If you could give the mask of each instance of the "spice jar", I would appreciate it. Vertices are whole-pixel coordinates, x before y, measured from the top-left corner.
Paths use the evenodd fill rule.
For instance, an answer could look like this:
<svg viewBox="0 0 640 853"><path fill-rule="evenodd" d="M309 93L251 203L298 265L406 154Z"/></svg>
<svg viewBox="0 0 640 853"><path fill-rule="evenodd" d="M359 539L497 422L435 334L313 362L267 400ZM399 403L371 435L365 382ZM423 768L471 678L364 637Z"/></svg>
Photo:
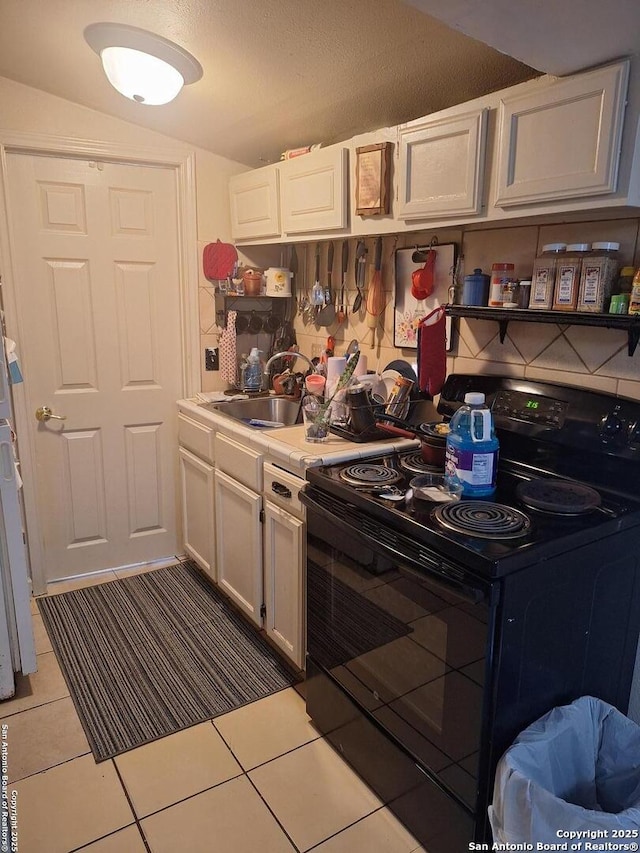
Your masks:
<svg viewBox="0 0 640 853"><path fill-rule="evenodd" d="M513 279L514 263L493 263L490 285L488 306L493 307L502 307L504 302L504 286Z"/></svg>
<svg viewBox="0 0 640 853"><path fill-rule="evenodd" d="M507 281L503 288L503 308L518 308L517 299L518 284L514 281Z"/></svg>
<svg viewBox="0 0 640 853"><path fill-rule="evenodd" d="M622 294L626 293L630 295L632 288L635 270L633 266L624 266L621 270L615 286L615 293Z"/></svg>
<svg viewBox="0 0 640 853"><path fill-rule="evenodd" d="M593 250L583 265L578 302L578 310L585 312L603 312L609 300L618 269L617 254L621 244L615 242L594 242L592 248Z"/></svg>
<svg viewBox="0 0 640 853"><path fill-rule="evenodd" d="M640 267L636 272L633 281L628 313L632 315L640 315Z"/></svg>
<svg viewBox="0 0 640 853"><path fill-rule="evenodd" d="M551 243L543 245L541 254L535 259L532 276L532 288L528 307L532 309L545 310L551 309L553 301L556 270L559 256L567 249L567 243Z"/></svg>
<svg viewBox="0 0 640 853"><path fill-rule="evenodd" d="M531 296L532 281L528 279L519 280L517 291L517 299L516 299L518 308L523 309L528 309Z"/></svg>
<svg viewBox="0 0 640 853"><path fill-rule="evenodd" d="M577 306L581 272L584 258L591 248L589 243L575 243L567 246L566 252L558 258L554 289L553 310L574 311Z"/></svg>

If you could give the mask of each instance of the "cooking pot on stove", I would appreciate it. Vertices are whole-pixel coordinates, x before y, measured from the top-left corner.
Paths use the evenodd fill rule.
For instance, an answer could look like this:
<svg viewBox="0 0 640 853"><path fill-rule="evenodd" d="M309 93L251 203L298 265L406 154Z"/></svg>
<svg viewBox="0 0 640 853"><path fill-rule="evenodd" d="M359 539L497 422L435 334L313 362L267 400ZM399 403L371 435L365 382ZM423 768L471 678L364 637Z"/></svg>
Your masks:
<svg viewBox="0 0 640 853"><path fill-rule="evenodd" d="M376 421L376 427L391 434L411 438L418 438L421 442L421 455L424 462L432 466L444 467L445 460L446 440L449 429L448 424L443 422L428 422L413 426L400 419L385 414L383 419Z"/></svg>

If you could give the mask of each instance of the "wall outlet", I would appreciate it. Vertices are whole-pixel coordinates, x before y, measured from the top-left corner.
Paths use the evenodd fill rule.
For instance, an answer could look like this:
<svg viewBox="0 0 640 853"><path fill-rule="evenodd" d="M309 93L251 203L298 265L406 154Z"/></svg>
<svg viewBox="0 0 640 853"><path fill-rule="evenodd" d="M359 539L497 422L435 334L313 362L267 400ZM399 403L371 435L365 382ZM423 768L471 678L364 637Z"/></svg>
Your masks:
<svg viewBox="0 0 640 853"><path fill-rule="evenodd" d="M320 357L323 351L323 347L321 343L316 341L311 344L311 358Z"/></svg>
<svg viewBox="0 0 640 853"><path fill-rule="evenodd" d="M205 371L215 371L219 370L219 351L217 347L205 347Z"/></svg>

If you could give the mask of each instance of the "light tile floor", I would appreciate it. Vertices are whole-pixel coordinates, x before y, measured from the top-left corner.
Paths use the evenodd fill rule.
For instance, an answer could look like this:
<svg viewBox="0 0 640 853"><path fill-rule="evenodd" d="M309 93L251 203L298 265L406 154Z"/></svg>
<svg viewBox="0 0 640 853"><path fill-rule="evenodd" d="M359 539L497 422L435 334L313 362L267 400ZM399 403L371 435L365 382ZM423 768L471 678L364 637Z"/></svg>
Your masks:
<svg viewBox="0 0 640 853"><path fill-rule="evenodd" d="M96 765L37 609L32 601L39 669L34 676L20 677L16 696L0 704L0 723L7 726L9 791L16 791L20 853L180 853L289 853L313 850L322 853L410 853L423 849L357 776L318 735L308 719L300 692L292 688ZM95 578L57 584L51 591L60 592L95 582ZM101 575L101 582L135 573L135 569Z"/></svg>

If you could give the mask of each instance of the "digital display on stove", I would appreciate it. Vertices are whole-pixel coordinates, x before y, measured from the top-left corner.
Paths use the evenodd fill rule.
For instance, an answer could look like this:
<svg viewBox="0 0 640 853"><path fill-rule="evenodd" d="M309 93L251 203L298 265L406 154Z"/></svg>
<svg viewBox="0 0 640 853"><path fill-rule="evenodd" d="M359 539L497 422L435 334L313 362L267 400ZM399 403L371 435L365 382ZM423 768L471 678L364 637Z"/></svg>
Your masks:
<svg viewBox="0 0 640 853"><path fill-rule="evenodd" d="M568 408L568 403L552 398L541 396L537 396L514 390L501 390L495 397L492 407L493 415L501 416L557 429L562 428Z"/></svg>

